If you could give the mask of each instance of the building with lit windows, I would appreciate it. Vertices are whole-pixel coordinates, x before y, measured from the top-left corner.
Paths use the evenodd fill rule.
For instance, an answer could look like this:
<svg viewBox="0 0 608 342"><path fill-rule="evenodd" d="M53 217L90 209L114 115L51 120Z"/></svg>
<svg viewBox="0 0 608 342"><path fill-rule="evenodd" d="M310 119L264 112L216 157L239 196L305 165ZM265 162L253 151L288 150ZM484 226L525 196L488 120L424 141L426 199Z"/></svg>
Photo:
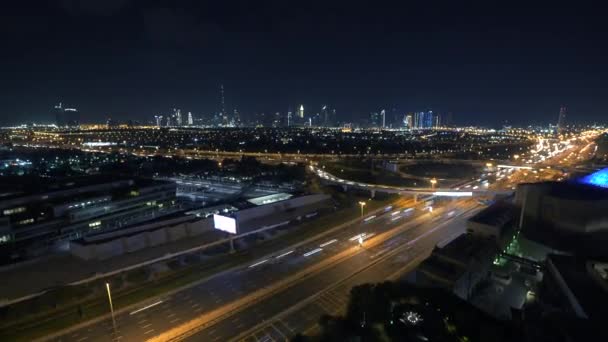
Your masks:
<svg viewBox="0 0 608 342"><path fill-rule="evenodd" d="M177 211L175 183L171 182L137 178L121 178L101 176L86 176L55 181L39 178L32 178L15 186L5 179L1 185L2 194L0 198L0 262L7 262L14 258L18 260L45 253L68 241L109 231L118 230L133 224L151 220Z"/></svg>

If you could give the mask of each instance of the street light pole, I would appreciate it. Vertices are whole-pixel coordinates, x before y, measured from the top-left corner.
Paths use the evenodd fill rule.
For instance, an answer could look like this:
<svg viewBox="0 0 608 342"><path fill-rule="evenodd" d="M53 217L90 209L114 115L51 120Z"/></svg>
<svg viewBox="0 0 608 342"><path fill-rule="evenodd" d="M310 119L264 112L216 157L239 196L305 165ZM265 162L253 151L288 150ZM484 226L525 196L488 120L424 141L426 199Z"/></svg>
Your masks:
<svg viewBox="0 0 608 342"><path fill-rule="evenodd" d="M359 203L361 211L361 217L363 217L363 213L364 207L366 204L365 202L361 201L359 201Z"/></svg>
<svg viewBox="0 0 608 342"><path fill-rule="evenodd" d="M432 187L433 191L435 189L435 185L437 182L438 181L434 178L433 177L430 181L431 185L432 183Z"/></svg>
<svg viewBox="0 0 608 342"><path fill-rule="evenodd" d="M106 286L111 312L112 319L114 332L116 335L116 323L114 314L113 305L110 288L110 284L106 282Z"/></svg>

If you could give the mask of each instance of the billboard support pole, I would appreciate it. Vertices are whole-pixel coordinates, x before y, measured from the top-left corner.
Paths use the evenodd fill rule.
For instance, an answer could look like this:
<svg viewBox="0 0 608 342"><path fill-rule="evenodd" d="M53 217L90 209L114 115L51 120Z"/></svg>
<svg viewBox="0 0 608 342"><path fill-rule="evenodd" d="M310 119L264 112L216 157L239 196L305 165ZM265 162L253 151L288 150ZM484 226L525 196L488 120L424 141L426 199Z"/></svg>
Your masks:
<svg viewBox="0 0 608 342"><path fill-rule="evenodd" d="M234 239L231 235L230 242L230 251L231 255L233 253L235 253L234 244Z"/></svg>

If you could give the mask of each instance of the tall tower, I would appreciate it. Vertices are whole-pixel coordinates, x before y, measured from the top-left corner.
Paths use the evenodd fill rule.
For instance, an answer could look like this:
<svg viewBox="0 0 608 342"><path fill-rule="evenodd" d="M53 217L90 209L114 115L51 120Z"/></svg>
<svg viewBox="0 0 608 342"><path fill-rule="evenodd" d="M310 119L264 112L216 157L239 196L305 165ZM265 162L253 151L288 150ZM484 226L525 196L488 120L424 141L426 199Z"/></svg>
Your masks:
<svg viewBox="0 0 608 342"><path fill-rule="evenodd" d="M163 116L161 115L157 115L156 117L155 115L156 125L157 127L161 127L162 123Z"/></svg>
<svg viewBox="0 0 608 342"><path fill-rule="evenodd" d="M298 112L298 116L300 119L304 119L304 106L302 105L300 105Z"/></svg>
<svg viewBox="0 0 608 342"><path fill-rule="evenodd" d="M182 118L181 111L180 109L176 109L175 112L176 122L177 126L182 126L183 123Z"/></svg>
<svg viewBox="0 0 608 342"><path fill-rule="evenodd" d="M381 117L381 127L384 128L386 127L386 113L384 109L382 109L380 113Z"/></svg>
<svg viewBox="0 0 608 342"><path fill-rule="evenodd" d="M188 116L187 123L190 127L191 126L193 125L193 117L191 112L188 112Z"/></svg>
<svg viewBox="0 0 608 342"><path fill-rule="evenodd" d="M220 120L223 122L229 121L228 120L226 113L225 106L224 87L222 83L220 86Z"/></svg>
<svg viewBox="0 0 608 342"><path fill-rule="evenodd" d="M566 117L567 111L566 107L562 105L560 108L557 126L557 129L558 133L562 133L564 131L566 124Z"/></svg>

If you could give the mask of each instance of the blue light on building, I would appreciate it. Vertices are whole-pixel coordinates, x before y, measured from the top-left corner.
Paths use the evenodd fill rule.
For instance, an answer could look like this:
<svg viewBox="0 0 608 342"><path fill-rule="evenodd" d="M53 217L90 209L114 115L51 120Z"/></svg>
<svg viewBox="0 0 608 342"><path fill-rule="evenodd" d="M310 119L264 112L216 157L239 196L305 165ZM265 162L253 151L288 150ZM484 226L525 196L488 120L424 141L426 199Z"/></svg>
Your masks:
<svg viewBox="0 0 608 342"><path fill-rule="evenodd" d="M578 181L580 183L597 186L605 188L608 188L608 168L607 168L600 170L584 177L580 178Z"/></svg>

